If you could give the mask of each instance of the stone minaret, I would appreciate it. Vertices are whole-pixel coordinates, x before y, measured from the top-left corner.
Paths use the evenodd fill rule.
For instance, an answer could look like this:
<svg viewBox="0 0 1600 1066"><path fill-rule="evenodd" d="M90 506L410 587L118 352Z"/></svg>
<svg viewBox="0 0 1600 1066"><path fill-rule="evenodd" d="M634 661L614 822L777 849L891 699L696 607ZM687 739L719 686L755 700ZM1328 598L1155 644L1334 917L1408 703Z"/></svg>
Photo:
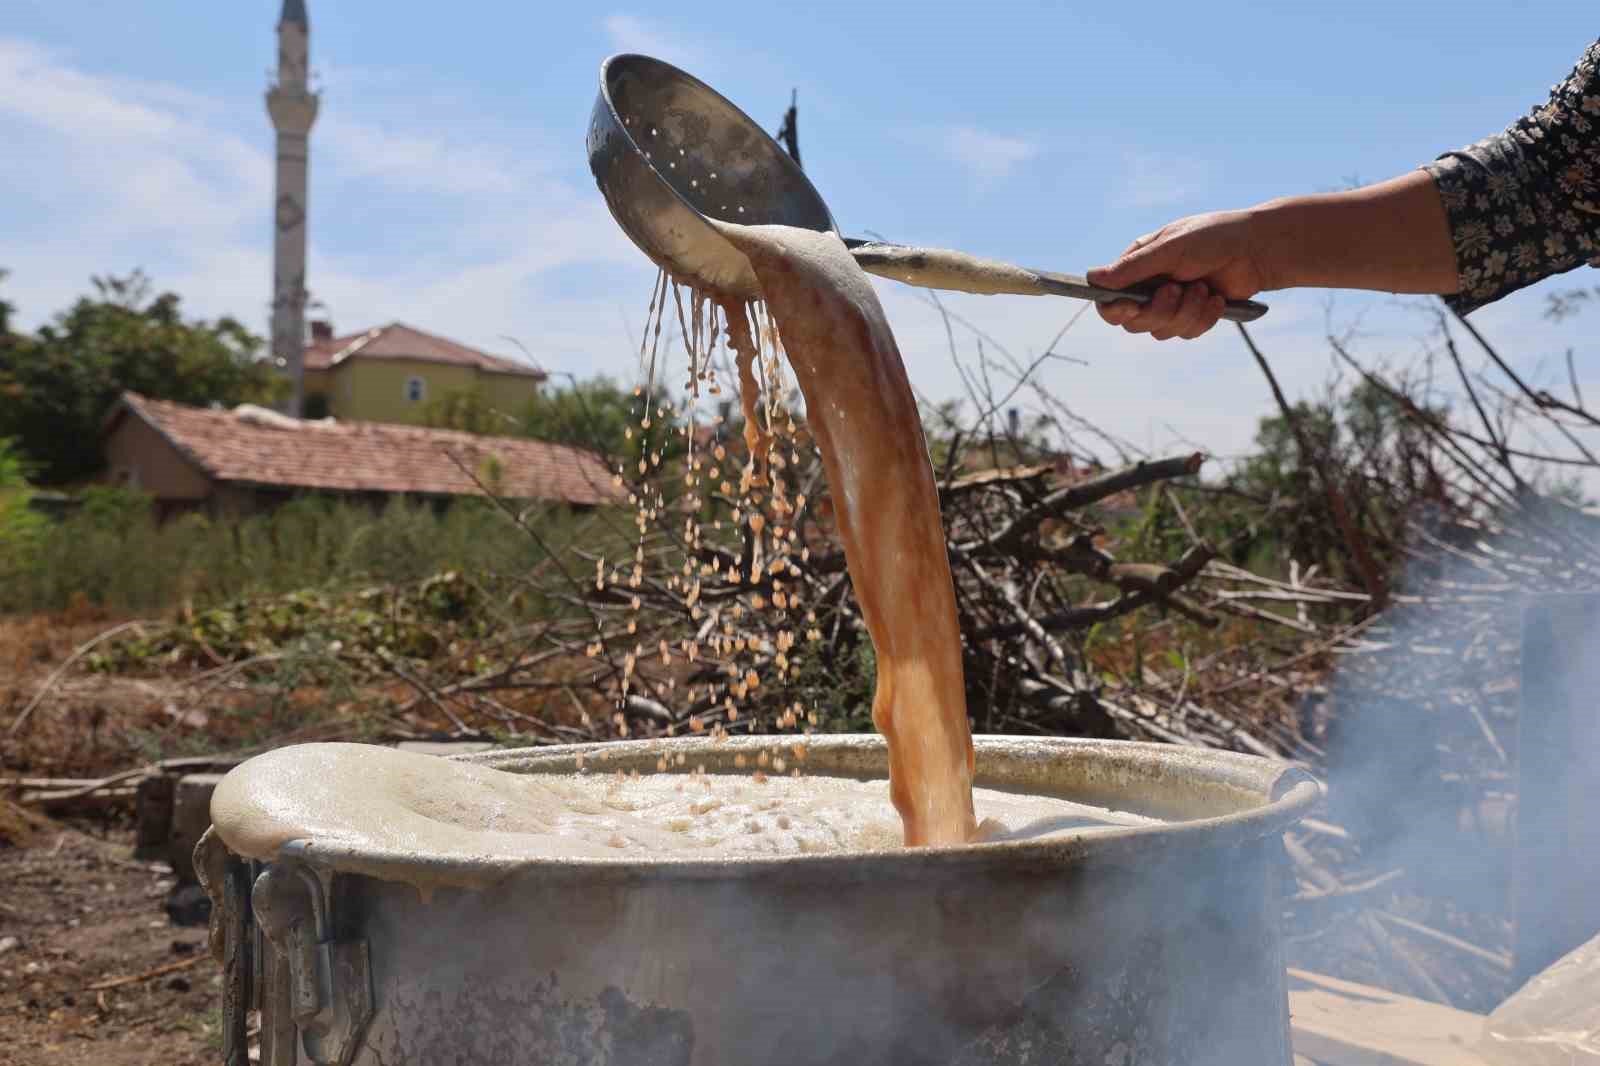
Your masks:
<svg viewBox="0 0 1600 1066"><path fill-rule="evenodd" d="M284 0L277 31L279 43L277 81L266 94L267 108L276 131L276 192L274 208L274 283L272 309L272 353L293 384L287 414L301 416L303 393L303 359L305 336L308 136L318 112L318 96L308 88L309 24L304 0Z"/></svg>

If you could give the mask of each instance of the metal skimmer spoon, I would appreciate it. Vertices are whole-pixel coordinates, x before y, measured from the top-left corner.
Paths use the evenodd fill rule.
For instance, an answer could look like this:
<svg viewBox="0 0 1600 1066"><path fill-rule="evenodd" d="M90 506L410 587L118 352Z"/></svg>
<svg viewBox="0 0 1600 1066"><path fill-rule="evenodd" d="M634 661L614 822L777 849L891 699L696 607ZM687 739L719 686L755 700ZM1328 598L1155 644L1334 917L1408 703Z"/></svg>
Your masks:
<svg viewBox="0 0 1600 1066"><path fill-rule="evenodd" d="M674 277L736 298L757 299L760 289L748 260L709 224L707 217L745 225L778 224L839 233L827 206L800 168L761 127L716 91L682 70L644 55L626 54L610 57L601 66L600 87L586 139L591 169L615 219L637 246ZM921 287L973 292L1065 296L1102 303L1122 299L1147 303L1161 283L1159 279L1122 291L1091 286L1081 277L1031 269L950 251L843 238L859 265L868 272ZM1230 300L1222 317L1234 321L1251 322L1267 312L1265 304Z"/></svg>

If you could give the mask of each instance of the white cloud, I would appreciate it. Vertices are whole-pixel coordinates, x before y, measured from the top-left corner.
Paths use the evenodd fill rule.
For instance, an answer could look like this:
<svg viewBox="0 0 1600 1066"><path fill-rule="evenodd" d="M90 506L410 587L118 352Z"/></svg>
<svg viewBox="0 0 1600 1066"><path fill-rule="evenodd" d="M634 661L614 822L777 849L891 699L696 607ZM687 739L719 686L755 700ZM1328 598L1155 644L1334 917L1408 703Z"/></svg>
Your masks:
<svg viewBox="0 0 1600 1066"><path fill-rule="evenodd" d="M373 179L405 188L461 195L511 191L519 182L513 166L488 147L412 132L403 132L331 114L317 126L315 149L325 149L348 176Z"/></svg>
<svg viewBox="0 0 1600 1066"><path fill-rule="evenodd" d="M939 152L980 179L1004 178L1018 166L1038 157L1042 147L1037 141L1022 137L998 133L967 125L942 127L933 132L934 143Z"/></svg>
<svg viewBox="0 0 1600 1066"><path fill-rule="evenodd" d="M140 101L142 87L138 82L90 76L64 65L59 54L22 39L0 37L0 112L52 131L91 131L100 137L116 139L159 137L171 134L177 124L173 116Z"/></svg>
<svg viewBox="0 0 1600 1066"><path fill-rule="evenodd" d="M703 65L700 51L685 42L673 32L664 29L654 21L623 13L613 13L602 18L602 26L611 44L617 51L644 54L687 68L695 68Z"/></svg>
<svg viewBox="0 0 1600 1066"><path fill-rule="evenodd" d="M1211 175L1211 165L1201 160L1157 153L1127 152L1123 160L1123 172L1116 199L1117 205L1136 208L1148 208L1172 206L1197 197L1207 189Z"/></svg>
<svg viewBox="0 0 1600 1066"><path fill-rule="evenodd" d="M374 112L393 103L386 93L340 94L334 111L326 106L312 137L312 213L308 281L339 327L354 329L397 319L492 350L509 351L505 336L519 337L542 363L581 372L627 370L619 308L644 302L654 268L628 244L589 182L558 177L571 160L532 154L480 129L471 113L434 113L402 123ZM255 93L232 100L202 100L174 85L106 77L26 40L0 37L0 144L27 144L28 155L0 153L0 265L11 272L0 292L18 306L17 325L30 329L83 293L91 276L145 268L159 289L179 292L190 315L234 315L264 333L271 283L272 132ZM620 279L618 295L555 297L545 292L545 271L598 265ZM242 137L233 130L244 107L257 133ZM42 205L36 226L19 205ZM393 252L396 234L403 234L404 252ZM360 227L340 216L361 214Z"/></svg>
<svg viewBox="0 0 1600 1066"><path fill-rule="evenodd" d="M135 237L157 241L169 239L178 231L202 229L214 234L230 231L269 200L270 164L265 151L196 118L210 109L206 101L175 86L92 75L75 68L61 55L21 39L0 37L0 129L13 125L16 137L30 135L42 154L28 161L36 181L58 195L68 190L76 192L78 223L91 225L104 241Z"/></svg>

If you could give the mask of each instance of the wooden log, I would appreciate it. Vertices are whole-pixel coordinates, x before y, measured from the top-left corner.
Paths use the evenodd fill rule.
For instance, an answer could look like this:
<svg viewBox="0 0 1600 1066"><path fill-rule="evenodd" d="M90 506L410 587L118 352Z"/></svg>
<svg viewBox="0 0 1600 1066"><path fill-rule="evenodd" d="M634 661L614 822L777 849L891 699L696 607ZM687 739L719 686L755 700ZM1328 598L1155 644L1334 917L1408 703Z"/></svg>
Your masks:
<svg viewBox="0 0 1600 1066"><path fill-rule="evenodd" d="M1484 1016L1377 988L1291 968L1287 972L1293 1051L1323 1066L1485 1066L1485 1061L1472 1050L1483 1034Z"/></svg>
<svg viewBox="0 0 1600 1066"><path fill-rule="evenodd" d="M136 801L136 789L132 785L91 791L77 789L50 791L24 792L17 801L23 805L37 808L55 814L69 813L77 811L93 811L131 805Z"/></svg>
<svg viewBox="0 0 1600 1066"><path fill-rule="evenodd" d="M200 838L211 825L209 810L211 795L224 776L219 774L187 774L178 780L174 794L169 837L164 856L182 885L197 881L192 854Z"/></svg>
<svg viewBox="0 0 1600 1066"><path fill-rule="evenodd" d="M176 780L172 775L159 773L149 775L139 781L136 794L136 836L134 852L135 859L148 861L164 857L166 845L171 833L173 802L176 789Z"/></svg>
<svg viewBox="0 0 1600 1066"><path fill-rule="evenodd" d="M67 790L76 789L96 784L100 779L86 778L19 777L0 780L0 790Z"/></svg>

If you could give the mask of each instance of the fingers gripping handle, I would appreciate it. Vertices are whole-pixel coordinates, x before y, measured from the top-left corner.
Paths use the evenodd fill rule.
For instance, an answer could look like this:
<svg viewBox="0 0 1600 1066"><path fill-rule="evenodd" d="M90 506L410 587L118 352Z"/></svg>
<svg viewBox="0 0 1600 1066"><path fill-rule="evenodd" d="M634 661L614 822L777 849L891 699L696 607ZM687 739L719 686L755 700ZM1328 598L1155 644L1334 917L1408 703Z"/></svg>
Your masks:
<svg viewBox="0 0 1600 1066"><path fill-rule="evenodd" d="M1091 285L1081 277L1036 271L1040 284L1040 292L1073 297L1104 303L1126 299L1142 304L1150 301L1156 292L1167 280L1162 278L1152 279L1121 290L1110 290ZM1252 322L1262 317L1268 310L1267 305L1251 300L1231 300L1226 302L1222 319L1236 322Z"/></svg>
<svg viewBox="0 0 1600 1066"><path fill-rule="evenodd" d="M1082 277L1028 269L1001 261L971 256L961 252L846 239L846 243L859 265L868 272L920 287L983 294L1056 295L1104 303L1124 299L1146 304L1164 281L1156 278L1122 290L1110 290L1088 284ZM1249 322L1260 318L1269 308L1252 300L1228 301L1222 317L1230 321Z"/></svg>

